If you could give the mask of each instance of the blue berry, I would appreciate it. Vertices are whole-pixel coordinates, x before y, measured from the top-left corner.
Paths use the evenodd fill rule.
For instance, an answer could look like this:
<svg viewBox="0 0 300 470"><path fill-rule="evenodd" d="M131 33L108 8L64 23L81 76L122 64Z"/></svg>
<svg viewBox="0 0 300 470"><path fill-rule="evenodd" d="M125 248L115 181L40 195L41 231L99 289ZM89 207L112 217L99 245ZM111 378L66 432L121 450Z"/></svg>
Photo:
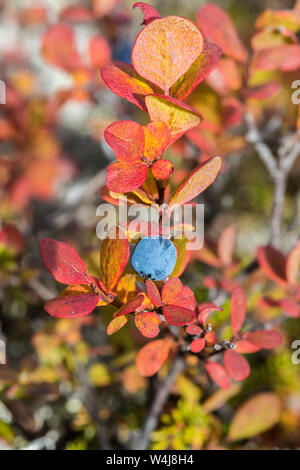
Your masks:
<svg viewBox="0 0 300 470"><path fill-rule="evenodd" d="M134 269L141 277L151 279L155 281L163 280L169 276L173 271L176 263L177 255L177 251L175 246L172 241L169 240L160 236L156 236L150 237L146 236L139 241L133 253L131 262Z"/></svg>

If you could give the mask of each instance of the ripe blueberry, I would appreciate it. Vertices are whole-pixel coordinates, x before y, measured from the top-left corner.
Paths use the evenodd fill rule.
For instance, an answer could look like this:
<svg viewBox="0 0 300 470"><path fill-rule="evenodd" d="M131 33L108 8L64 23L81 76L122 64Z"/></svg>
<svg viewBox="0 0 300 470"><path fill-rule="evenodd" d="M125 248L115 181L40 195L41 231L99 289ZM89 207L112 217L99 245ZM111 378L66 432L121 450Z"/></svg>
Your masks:
<svg viewBox="0 0 300 470"><path fill-rule="evenodd" d="M146 236L139 241L133 253L131 262L134 269L140 276L147 279L148 278L157 281L165 279L172 273L176 263L177 255L177 251L175 246L172 241L169 240L160 236L156 236L150 237Z"/></svg>

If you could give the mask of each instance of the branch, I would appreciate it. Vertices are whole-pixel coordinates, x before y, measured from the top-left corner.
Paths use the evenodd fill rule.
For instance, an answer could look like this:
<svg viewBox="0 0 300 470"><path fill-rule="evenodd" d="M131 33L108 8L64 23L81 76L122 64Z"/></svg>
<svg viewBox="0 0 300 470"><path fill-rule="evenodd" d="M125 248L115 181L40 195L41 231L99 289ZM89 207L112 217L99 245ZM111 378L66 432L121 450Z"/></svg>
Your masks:
<svg viewBox="0 0 300 470"><path fill-rule="evenodd" d="M139 438L136 444L132 446L133 449L138 450L147 450L150 440L150 436L152 432L156 429L161 413L170 393L172 387L177 376L184 370L185 364L183 357L177 356L173 363L172 367L164 381L159 385L151 407L148 414L146 418Z"/></svg>
<svg viewBox="0 0 300 470"><path fill-rule="evenodd" d="M84 367L82 364L78 364L77 369L77 375L80 382L81 382L83 395L83 403L86 409L97 426L98 441L102 450L112 450L111 446L107 438L107 434L105 428L101 419L99 415L99 407L97 402L97 398L94 390L90 384Z"/></svg>
<svg viewBox="0 0 300 470"><path fill-rule="evenodd" d="M269 146L264 142L259 130L251 113L246 112L245 116L245 120L248 130L246 137L248 142L252 144L256 151L259 157L262 161L269 172L272 178L275 179L277 172L277 166L276 159Z"/></svg>

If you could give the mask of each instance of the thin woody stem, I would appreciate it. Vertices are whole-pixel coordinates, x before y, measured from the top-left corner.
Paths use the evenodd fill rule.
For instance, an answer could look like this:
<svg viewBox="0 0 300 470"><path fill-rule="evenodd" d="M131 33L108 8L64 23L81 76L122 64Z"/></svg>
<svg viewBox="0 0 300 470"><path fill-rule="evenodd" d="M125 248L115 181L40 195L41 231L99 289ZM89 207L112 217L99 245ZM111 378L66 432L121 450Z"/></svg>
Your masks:
<svg viewBox="0 0 300 470"><path fill-rule="evenodd" d="M184 370L185 364L183 356L178 355L175 359L171 368L167 376L163 382L158 385L157 391L154 400L147 416L144 422L142 429L141 434L137 442L133 444L132 449L141 450L147 450L149 445L151 434L156 428L158 424L161 413L168 398L173 385L178 375Z"/></svg>

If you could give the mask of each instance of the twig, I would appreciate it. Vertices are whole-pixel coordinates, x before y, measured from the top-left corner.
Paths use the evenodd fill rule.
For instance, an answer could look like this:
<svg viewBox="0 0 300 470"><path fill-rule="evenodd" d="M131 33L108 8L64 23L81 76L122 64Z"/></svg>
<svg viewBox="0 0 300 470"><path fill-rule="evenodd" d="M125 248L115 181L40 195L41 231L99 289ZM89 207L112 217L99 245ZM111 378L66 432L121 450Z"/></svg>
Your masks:
<svg viewBox="0 0 300 470"><path fill-rule="evenodd" d="M170 392L176 378L184 369L185 365L184 358L180 356L177 356L173 363L172 367L169 372L166 378L158 387L157 392L154 398L152 405L146 418L142 429L141 434L137 442L132 447L132 449L141 450L147 450L150 440L151 433L156 429L162 411Z"/></svg>
<svg viewBox="0 0 300 470"><path fill-rule="evenodd" d="M276 159L274 155L269 147L263 140L258 128L256 125L254 118L251 113L247 112L245 115L245 121L248 128L248 132L246 137L249 143L251 143L255 149L258 155L268 170L272 178L275 178L277 173L277 168Z"/></svg>
<svg viewBox="0 0 300 470"><path fill-rule="evenodd" d="M83 390L83 403L88 412L93 420L97 426L97 431L99 444L102 450L113 450L109 442L105 428L101 419L99 415L99 408L94 390L90 384L84 367L81 363L77 367L77 376L81 383Z"/></svg>
<svg viewBox="0 0 300 470"><path fill-rule="evenodd" d="M300 152L299 133L285 137L278 151L278 158L275 157L269 146L265 143L259 130L251 113L247 112L245 116L245 121L248 128L247 139L253 146L267 169L273 181L274 189L274 195L271 218L270 243L275 246L279 245L281 238L281 226L287 182L289 174Z"/></svg>

